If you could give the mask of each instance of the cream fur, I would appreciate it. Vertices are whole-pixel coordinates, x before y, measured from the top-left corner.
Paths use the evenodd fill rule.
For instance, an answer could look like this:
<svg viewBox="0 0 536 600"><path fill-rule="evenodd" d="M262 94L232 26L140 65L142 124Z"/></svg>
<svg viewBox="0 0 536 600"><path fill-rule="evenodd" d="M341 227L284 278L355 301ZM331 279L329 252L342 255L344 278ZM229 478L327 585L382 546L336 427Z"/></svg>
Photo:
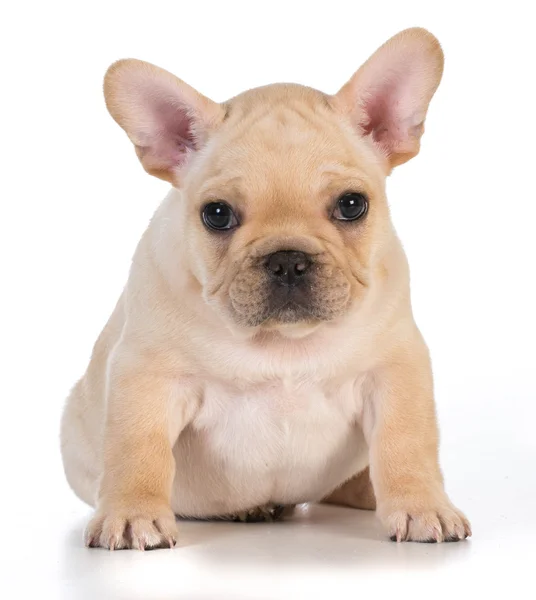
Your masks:
<svg viewBox="0 0 536 600"><path fill-rule="evenodd" d="M88 369L67 400L62 426L62 452L67 479L79 498L98 509L86 533L88 545L142 548L174 543L177 534L174 516L223 516L271 503L286 504L326 500L376 510L390 535L398 540L435 541L464 539L470 532L469 524L444 493L437 455L438 440L428 351L412 317L407 261L389 218L383 183L391 168L417 153L426 109L441 76L442 54L435 38L421 29L401 32L366 63L365 77L359 72L335 97L298 86L273 86L249 91L221 106L211 102L169 74L140 61L121 61L108 72L105 89L109 110L135 143L145 169L172 182L173 188L155 214L134 255L128 283L110 319L96 343ZM259 301L257 271L249 265L257 257L290 246L322 256L324 275L317 292L324 303L334 302L334 286L349 297L331 319L246 326L236 311L243 301L249 306ZM398 73L406 114L388 113L395 125L367 127L366 110L391 57L407 51L406 70L416 56L419 79L415 94L405 72ZM361 229L336 229L322 208L334 194L356 186L370 197L370 210ZM243 225L224 242L205 230L198 215L204 200L214 197L235 201L245 217ZM190 126L162 142L171 109L174 120L183 106ZM163 100L176 93L178 99L167 113L151 105L162 81ZM192 136L177 150L184 134ZM149 76L151 96L144 95Z"/></svg>

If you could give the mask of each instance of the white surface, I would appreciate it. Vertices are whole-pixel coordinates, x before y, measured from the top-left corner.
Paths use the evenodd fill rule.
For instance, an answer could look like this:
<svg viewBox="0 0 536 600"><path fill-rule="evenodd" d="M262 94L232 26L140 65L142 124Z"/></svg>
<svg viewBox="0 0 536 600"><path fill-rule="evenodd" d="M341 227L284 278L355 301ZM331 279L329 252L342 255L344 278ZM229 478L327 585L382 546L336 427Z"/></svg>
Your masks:
<svg viewBox="0 0 536 600"><path fill-rule="evenodd" d="M455 544L398 544L386 541L372 513L332 507L312 507L308 514L299 514L291 522L271 524L182 523L182 539L176 549L150 552L89 550L80 545L84 511L64 503L64 510L48 512L42 509L30 514L34 525L31 529L40 539L4 548L7 560L1 560L16 593L8 598L47 597L64 600L169 600L179 598L244 600L253 598L270 599L322 598L357 597L366 592L416 598L487 597L492 593L508 592L512 598L529 598L534 561L533 542L535 527L533 507L517 502L515 511L504 510L504 502L518 482L511 475L508 480L501 478L499 487L507 489L495 500L483 503L477 494L463 506L472 512L475 534L473 541Z"/></svg>
<svg viewBox="0 0 536 600"><path fill-rule="evenodd" d="M419 598L481 597L507 590L510 598L532 597L536 531L536 420L534 282L536 196L534 185L534 71L535 45L528 3L330 2L323 8L303 9L313 3L193 3L171 2L90 4L49 2L14 3L1 9L2 105L0 198L1 322L1 518L0 571L2 598L116 599L309 598L357 597L369 590ZM82 548L81 535L90 511L76 500L64 482L58 450L58 420L66 392L85 368L92 345L113 306L123 284L134 245L167 186L143 173L127 140L105 111L101 90L102 75L110 62L125 55L146 59L169 69L216 100L223 100L246 88L279 80L296 81L334 92L375 48L398 30L417 24L437 34L446 53L445 77L430 111L420 157L398 169L388 183L393 217L410 259L416 318L432 350L442 437L442 461L449 493L472 520L474 538L465 544L399 545L388 542L370 513L321 506L287 523L271 525L184 523L179 547L172 551L109 553Z"/></svg>

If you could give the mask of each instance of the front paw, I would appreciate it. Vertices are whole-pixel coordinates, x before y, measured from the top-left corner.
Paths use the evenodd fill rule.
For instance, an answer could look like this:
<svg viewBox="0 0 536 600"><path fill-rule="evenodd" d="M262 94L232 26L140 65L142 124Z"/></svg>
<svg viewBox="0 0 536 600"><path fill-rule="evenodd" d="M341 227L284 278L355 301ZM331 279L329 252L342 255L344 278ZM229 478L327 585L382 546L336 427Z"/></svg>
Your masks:
<svg viewBox="0 0 536 600"><path fill-rule="evenodd" d="M433 495L413 495L382 502L378 509L378 514L392 541L439 542L445 541L450 542L463 540L472 535L470 524L466 517L453 505L445 494L441 493Z"/></svg>
<svg viewBox="0 0 536 600"><path fill-rule="evenodd" d="M153 501L138 501L135 499L118 503L101 503L95 515L88 525L85 532L85 540L86 546L107 548L111 550L120 549L136 549L141 550L167 547L171 548L175 545L177 538L177 529L175 516L171 510L166 504Z"/></svg>

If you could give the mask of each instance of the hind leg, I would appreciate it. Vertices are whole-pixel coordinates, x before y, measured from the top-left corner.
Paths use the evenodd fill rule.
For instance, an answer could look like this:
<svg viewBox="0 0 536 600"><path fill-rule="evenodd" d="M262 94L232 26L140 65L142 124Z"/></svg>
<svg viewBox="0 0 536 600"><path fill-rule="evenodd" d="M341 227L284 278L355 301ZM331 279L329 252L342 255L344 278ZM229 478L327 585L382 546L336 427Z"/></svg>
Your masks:
<svg viewBox="0 0 536 600"><path fill-rule="evenodd" d="M369 467L368 467L352 478L334 491L322 501L325 503L347 506L354 508L368 510L376 510L376 501L369 474Z"/></svg>
<svg viewBox="0 0 536 600"><path fill-rule="evenodd" d="M78 497L90 506L95 506L99 475L97 466L99 461L96 455L96 451L88 435L87 429L88 419L86 410L86 421L81 417L85 410L86 399L80 381L72 391L65 406L61 423L61 451L64 470L68 483Z"/></svg>

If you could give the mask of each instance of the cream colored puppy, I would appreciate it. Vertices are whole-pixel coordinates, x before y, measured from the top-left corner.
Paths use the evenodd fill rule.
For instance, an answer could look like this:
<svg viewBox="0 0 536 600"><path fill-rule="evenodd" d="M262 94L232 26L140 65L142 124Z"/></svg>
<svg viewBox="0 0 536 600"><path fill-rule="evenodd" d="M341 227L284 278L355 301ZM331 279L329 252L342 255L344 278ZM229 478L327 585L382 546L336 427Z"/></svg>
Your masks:
<svg viewBox="0 0 536 600"><path fill-rule="evenodd" d="M385 180L392 168L417 155L428 105L442 77L443 57L438 41L424 29L409 29L388 40L333 97L300 85L274 85L249 91L218 105L166 71L134 59L114 63L104 79L108 111L130 137L145 170L173 184L136 249L127 285L95 346L89 368L70 394L62 422L62 452L67 479L78 496L97 509L85 535L88 545L109 548L143 548L174 544L177 534L175 515L199 517L269 514L277 516L283 506L324 500L377 510L389 536L397 540L431 541L460 540L470 535L470 525L445 494L438 459L438 439L429 354L412 316L407 262L392 225L385 195Z"/></svg>

